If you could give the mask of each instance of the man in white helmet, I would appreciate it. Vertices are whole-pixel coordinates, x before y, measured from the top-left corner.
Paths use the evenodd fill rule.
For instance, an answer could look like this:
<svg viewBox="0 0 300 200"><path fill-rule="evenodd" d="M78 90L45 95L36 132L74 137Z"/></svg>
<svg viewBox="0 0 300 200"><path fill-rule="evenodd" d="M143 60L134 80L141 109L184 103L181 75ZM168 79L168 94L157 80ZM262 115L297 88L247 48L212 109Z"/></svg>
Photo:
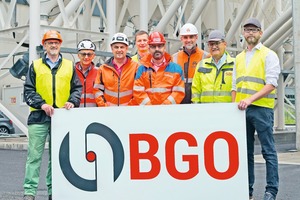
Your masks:
<svg viewBox="0 0 300 200"><path fill-rule="evenodd" d="M96 47L94 43L90 40L88 39L84 39L77 44L77 48L79 61L75 64L76 72L83 86L82 91L80 106L81 107L96 107L96 104L93 92L93 86L97 71L93 62L93 60L95 57L95 53Z"/></svg>
<svg viewBox="0 0 300 200"><path fill-rule="evenodd" d="M138 63L132 60L127 54L129 42L127 36L122 33L116 33L112 38L110 43L113 56L102 65L99 67L95 81L94 88L93 92L95 95L97 106L116 106L137 105L133 99L133 86L135 74L138 66Z"/></svg>
<svg viewBox="0 0 300 200"><path fill-rule="evenodd" d="M172 55L172 59L175 63L179 64L184 72L185 92L185 97L181 103L184 104L190 104L191 102L191 86L196 67L196 66L202 59L210 57L209 53L204 51L197 46L198 35L198 31L196 27L192 24L190 23L185 23L180 30L180 38L183 46L182 50Z"/></svg>

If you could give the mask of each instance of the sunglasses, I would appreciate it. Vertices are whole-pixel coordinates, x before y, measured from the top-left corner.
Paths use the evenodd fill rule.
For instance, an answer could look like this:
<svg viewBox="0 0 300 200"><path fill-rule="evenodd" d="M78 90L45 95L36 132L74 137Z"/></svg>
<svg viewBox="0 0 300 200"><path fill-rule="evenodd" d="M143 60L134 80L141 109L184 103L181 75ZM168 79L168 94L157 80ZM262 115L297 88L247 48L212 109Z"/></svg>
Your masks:
<svg viewBox="0 0 300 200"><path fill-rule="evenodd" d="M82 57L87 57L85 56L90 57L91 57L95 54L93 53L79 53Z"/></svg>

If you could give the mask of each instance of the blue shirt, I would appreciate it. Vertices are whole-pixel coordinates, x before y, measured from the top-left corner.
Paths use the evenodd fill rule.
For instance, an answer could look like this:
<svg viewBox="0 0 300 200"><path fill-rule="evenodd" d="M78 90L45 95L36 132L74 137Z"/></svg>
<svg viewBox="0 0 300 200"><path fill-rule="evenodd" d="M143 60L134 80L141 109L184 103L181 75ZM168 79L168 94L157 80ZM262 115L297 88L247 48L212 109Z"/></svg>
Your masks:
<svg viewBox="0 0 300 200"><path fill-rule="evenodd" d="M58 58L57 61L53 62L52 62L48 56L47 54L46 56L46 63L50 66L51 70L58 64L61 59L61 58L60 54Z"/></svg>

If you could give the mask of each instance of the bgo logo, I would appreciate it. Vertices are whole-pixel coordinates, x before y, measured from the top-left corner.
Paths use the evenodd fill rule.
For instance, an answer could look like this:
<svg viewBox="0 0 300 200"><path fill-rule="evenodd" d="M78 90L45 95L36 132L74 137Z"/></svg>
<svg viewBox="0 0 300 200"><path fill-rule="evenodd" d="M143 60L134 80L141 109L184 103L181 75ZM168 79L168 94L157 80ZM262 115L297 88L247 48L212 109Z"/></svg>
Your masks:
<svg viewBox="0 0 300 200"><path fill-rule="evenodd" d="M149 180L158 177L162 172L162 166L165 165L168 174L175 179L183 181L195 178L200 173L199 164L200 157L204 160L204 167L207 174L212 178L218 180L224 180L231 179L237 172L239 168L239 149L237 141L233 135L225 131L215 131L208 135L204 140L203 146L198 144L199 143L193 134L186 132L176 132L169 135L164 141L158 140L154 134L146 133L128 133L129 147L128 151L129 161L130 181L139 180ZM70 148L69 133L67 133L62 142L59 151L59 162L62 172L68 181L76 188L86 191L97 191L97 157L94 151L87 152L87 136L90 134L96 134L104 138L109 144L112 150L113 155L113 164L114 182L118 179L123 169L125 156L123 146L117 134L108 127L100 123L95 123L90 124L85 131L85 153L87 162L95 162L95 179L89 180L80 177L74 170L70 161ZM226 171L219 171L216 166L215 157L215 142L219 140L225 141L228 147L228 165ZM200 153L177 155L175 147L178 141L182 141L187 144L189 148L203 147L203 155L199 155ZM188 165L187 171L179 171L176 165L176 160L180 160ZM147 171L141 171L141 160L148 160L151 168ZM140 146L140 142L147 143L149 149L145 152L141 151ZM160 158L157 153L162 147L164 150L164 159ZM161 162L162 159L166 162Z"/></svg>
<svg viewBox="0 0 300 200"><path fill-rule="evenodd" d="M86 157L87 161L91 162L95 162L95 172L96 178L92 180L88 180L81 177L75 172L71 164L70 159L70 149L69 133L67 133L62 142L60 147L59 154L59 162L62 172L66 178L71 184L79 189L86 191L97 191L97 157L95 152L91 151L87 152L87 138L88 134L96 134L104 138L110 145L113 153L114 181L116 181L121 173L124 163L124 152L122 144L120 140L114 131L113 131L108 127L102 124L98 123L92 123L86 128L85 135L85 141Z"/></svg>

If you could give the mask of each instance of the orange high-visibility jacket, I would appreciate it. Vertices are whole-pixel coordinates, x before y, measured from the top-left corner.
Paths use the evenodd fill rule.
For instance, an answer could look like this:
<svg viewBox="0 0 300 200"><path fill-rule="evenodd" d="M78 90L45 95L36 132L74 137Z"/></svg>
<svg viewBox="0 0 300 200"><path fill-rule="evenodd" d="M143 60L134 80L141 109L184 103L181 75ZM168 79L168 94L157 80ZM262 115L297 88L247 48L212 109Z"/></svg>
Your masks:
<svg viewBox="0 0 300 200"><path fill-rule="evenodd" d="M152 66L151 59L152 55L148 55L142 58L141 62L142 64L138 69L136 75L134 85L134 98L139 105L150 105L173 104L179 104L184 97L185 93L184 89L183 72L181 68L177 63L171 62L171 56L165 52L164 56L166 61L164 65L160 67L156 72Z"/></svg>
<svg viewBox="0 0 300 200"><path fill-rule="evenodd" d="M82 91L81 98L80 107L96 107L95 97L93 93L93 88L95 79L97 74L97 70L94 65L94 63L91 63L92 66L86 77L82 72L80 68L80 62L77 62L75 65L77 75L80 80L83 87L82 86Z"/></svg>
<svg viewBox="0 0 300 200"><path fill-rule="evenodd" d="M184 73L185 91L185 97L181 103L183 104L187 104L191 103L191 86L195 71L197 65L202 59L207 58L212 56L208 53L209 52L204 51L198 47L197 47L193 50L191 54L188 54L184 47L182 48L184 49L172 55L172 61L180 65Z"/></svg>
<svg viewBox="0 0 300 200"><path fill-rule="evenodd" d="M95 95L97 106L119 106L132 105L136 105L132 99L133 97L133 87L134 79L138 64L129 57L127 57L127 62L123 67L121 74L119 75L113 65L113 58L111 58L104 64L99 67L95 81L94 87L93 91Z"/></svg>

